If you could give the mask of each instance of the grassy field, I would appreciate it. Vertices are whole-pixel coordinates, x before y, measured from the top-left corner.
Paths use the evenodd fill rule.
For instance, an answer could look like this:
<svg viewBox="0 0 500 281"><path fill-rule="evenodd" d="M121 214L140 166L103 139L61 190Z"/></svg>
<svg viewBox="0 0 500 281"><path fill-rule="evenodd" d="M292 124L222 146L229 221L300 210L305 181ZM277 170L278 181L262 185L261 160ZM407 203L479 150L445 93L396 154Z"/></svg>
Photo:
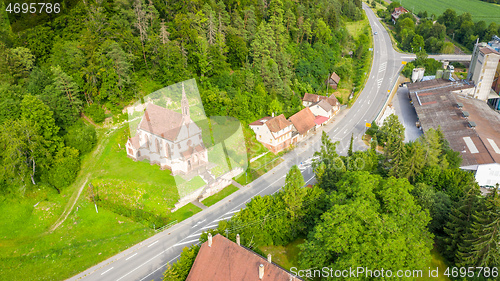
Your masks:
<svg viewBox="0 0 500 281"><path fill-rule="evenodd" d="M213 205L224 198L237 191L238 189L237 187L233 185L230 185L226 187L219 192L209 197L202 201L203 204L208 207Z"/></svg>
<svg viewBox="0 0 500 281"><path fill-rule="evenodd" d="M273 262L279 265L286 270L290 270L291 267L298 267L298 256L300 251L301 250L297 247L305 241L301 238L292 242L285 246L267 246L259 247L259 250L267 256L267 254L271 254Z"/></svg>
<svg viewBox="0 0 500 281"><path fill-rule="evenodd" d="M101 196L123 201L128 205L138 206L151 212L168 214L168 221L181 221L202 210L191 203L173 213L166 212L176 201L178 197L173 178L168 171L161 171L158 166L143 162L135 162L126 157L124 149L125 128L120 128L107 135L105 129L98 129L99 139L98 146L93 152L82 159L81 171L73 184L57 194L53 188L42 186L27 193L25 198L0 198L0 280L64 280L116 254L149 237L155 233L153 229L128 217L122 216L104 208L99 208L98 214L91 199L92 192L86 185L67 219L53 232L46 232L59 217L72 195L82 187L87 179L94 184L95 192Z"/></svg>
<svg viewBox="0 0 500 281"><path fill-rule="evenodd" d="M366 16L363 20L352 22L346 22L346 28L350 35L356 40L358 39L359 35L363 34L366 28L369 28L369 22Z"/></svg>
<svg viewBox="0 0 500 281"><path fill-rule="evenodd" d="M452 1L440 0L406 0L402 2L404 7L417 13L420 11L427 11L429 15L434 14L437 16L441 15L447 8L453 8L459 15L466 12L471 13L473 21L478 22L476 21L484 20L488 26L492 22L500 23L500 5L497 5L477 0L456 0Z"/></svg>

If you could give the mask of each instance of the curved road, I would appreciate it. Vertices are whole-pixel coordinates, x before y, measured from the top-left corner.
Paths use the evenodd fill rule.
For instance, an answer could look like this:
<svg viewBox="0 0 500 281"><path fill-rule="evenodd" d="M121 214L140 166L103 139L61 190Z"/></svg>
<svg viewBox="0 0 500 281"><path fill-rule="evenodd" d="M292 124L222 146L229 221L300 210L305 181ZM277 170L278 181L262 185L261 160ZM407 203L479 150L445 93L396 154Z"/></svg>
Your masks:
<svg viewBox="0 0 500 281"><path fill-rule="evenodd" d="M284 184L286 174L291 166L297 165L301 168L306 183L314 183L314 177L310 165L312 155L320 146L320 132L299 145L296 149L282 157L286 160L272 170L238 191L232 194L211 207L176 225L69 279L70 280L105 280L122 281L162 280L162 274L167 263L172 263L178 258L183 247L198 243L198 238L202 231L216 227L219 221L228 219L242 208L255 196L272 194L278 191ZM359 139L365 129L365 123L373 120L381 109L388 95L388 89L392 86L403 61L413 59L415 55L398 53L393 49L390 37L373 12L363 2L363 7L368 17L373 32L379 33L373 36L374 42L374 54L373 63L370 74L364 89L353 106L341 113L342 117L323 128L334 141L339 141L338 152L345 155L350 141L351 133L355 136L354 150L367 149ZM439 59L460 60L467 60L466 56L441 55Z"/></svg>

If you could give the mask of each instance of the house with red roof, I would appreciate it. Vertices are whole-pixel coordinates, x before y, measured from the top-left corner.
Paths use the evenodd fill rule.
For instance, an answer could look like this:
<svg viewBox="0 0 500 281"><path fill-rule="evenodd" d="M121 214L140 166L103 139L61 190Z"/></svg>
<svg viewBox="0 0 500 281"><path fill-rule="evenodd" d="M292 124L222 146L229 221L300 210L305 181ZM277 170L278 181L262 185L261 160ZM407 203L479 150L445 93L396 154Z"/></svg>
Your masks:
<svg viewBox="0 0 500 281"><path fill-rule="evenodd" d="M148 104L137 129L135 136L128 139L126 146L127 156L137 161L145 159L149 160L151 164L156 164L160 165L161 169L167 169L171 170L173 175L182 174L186 174L207 164L208 160L207 150L204 145L202 140L201 129L190 118L189 106L184 87L182 83L181 113L150 103Z"/></svg>
<svg viewBox="0 0 500 281"><path fill-rule="evenodd" d="M392 13L391 16L394 25L395 24L396 24L397 19L403 14L410 12L403 7L401 5L400 7L396 7Z"/></svg>
<svg viewBox="0 0 500 281"><path fill-rule="evenodd" d="M331 88L336 90L340 81L340 77L334 72L330 75L330 77L324 82L331 87Z"/></svg>
<svg viewBox="0 0 500 281"><path fill-rule="evenodd" d="M292 129L292 123L286 119L282 113L281 115L274 117L265 117L253 122L249 124L250 128L254 131L256 135L256 139L260 142L267 148L274 153L277 153L289 147L291 143Z"/></svg>
<svg viewBox="0 0 500 281"><path fill-rule="evenodd" d="M306 107L289 118L294 127L296 134L294 134L292 142L294 143L302 140L311 134L320 125L315 122L316 118L312 112L309 107Z"/></svg>
<svg viewBox="0 0 500 281"><path fill-rule="evenodd" d="M266 259L240 244L239 234L236 239L236 243L219 234L213 237L208 233L208 241L204 242L199 251L188 275L186 281L227 281L231 280L244 281L298 281L303 280L272 262L271 255L268 255Z"/></svg>

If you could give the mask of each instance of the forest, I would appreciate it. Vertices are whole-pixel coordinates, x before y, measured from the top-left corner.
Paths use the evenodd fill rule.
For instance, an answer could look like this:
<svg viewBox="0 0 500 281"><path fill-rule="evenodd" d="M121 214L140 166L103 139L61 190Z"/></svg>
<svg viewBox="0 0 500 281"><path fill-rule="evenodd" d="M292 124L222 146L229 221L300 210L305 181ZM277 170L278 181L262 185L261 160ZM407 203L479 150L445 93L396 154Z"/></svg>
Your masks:
<svg viewBox="0 0 500 281"><path fill-rule="evenodd" d="M234 241L239 233L243 245L264 256L258 247L270 245L286 245L298 239L306 239L299 245L298 264L293 264L301 269L329 267L340 270L351 267L383 268L395 271L401 269L424 269L430 266L432 248L437 249L445 258L447 267L497 267L500 253L497 249L500 226L500 202L496 191L482 197L473 174L458 168L462 160L458 153L450 149L440 130L430 130L414 142L404 143L404 128L395 115L390 115L380 128L373 126L368 133L372 135L371 148L365 151L352 151L352 143L347 156L339 156L336 152L336 144L323 132L322 145L313 166L318 183L311 187L304 187L304 180L298 167L294 165L288 173L284 187L276 194L253 198L248 205L228 221L221 221L216 229L209 230L201 236L200 242L205 242L209 233L223 235ZM195 245L184 250L179 261L169 266L164 275L164 280L185 280L200 247ZM491 272L482 280L495 280L498 275ZM384 153L376 152L377 145L384 146ZM457 273L454 277L467 277L462 273Z"/></svg>
<svg viewBox="0 0 500 281"><path fill-rule="evenodd" d="M111 116L113 120L124 120L123 108L155 90L187 79L196 78L207 115L233 116L246 123L272 113L289 116L301 109L301 98L305 92L325 94L325 79L335 70L351 90L359 91L363 82L365 69L369 64L369 33L361 34L355 41L344 28L345 22L361 20L364 16L360 0L284 1L168 1L148 0L86 1L62 0L60 13L44 14L6 13L6 5L14 1L0 2L0 93L3 98L0 102L0 190L2 194L23 194L39 184L47 185L59 191L71 183L79 171L79 159L93 148L97 140L94 125L99 125Z"/></svg>

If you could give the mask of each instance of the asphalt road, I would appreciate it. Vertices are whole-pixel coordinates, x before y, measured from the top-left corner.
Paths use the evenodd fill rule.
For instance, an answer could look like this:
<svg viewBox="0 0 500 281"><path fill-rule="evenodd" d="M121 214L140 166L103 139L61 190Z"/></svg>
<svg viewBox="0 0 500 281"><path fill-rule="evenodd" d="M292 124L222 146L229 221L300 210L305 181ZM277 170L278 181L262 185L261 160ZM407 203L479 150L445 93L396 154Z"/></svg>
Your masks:
<svg viewBox="0 0 500 281"><path fill-rule="evenodd" d="M293 151L284 156L285 161L267 173L245 187L205 210L178 224L71 278L68 280L112 280L117 281L161 280L166 264L174 262L179 256L183 248L198 243L199 234L207 229L216 227L219 221L228 219L242 208L255 196L272 194L278 191L284 184L286 174L291 166L299 165L307 184L314 183L314 176L310 164L313 154L320 146L320 132L300 145ZM373 32L378 32L374 37L373 62L369 78L356 103L349 109L342 112L335 122L323 128L334 141L339 141L338 152L345 155L350 141L351 133L355 136L354 150L367 149L359 139L365 131L365 123L372 121L381 109L388 95L388 91L392 86L403 61L413 59L414 55L397 53L392 47L391 39L372 11L363 3L364 9L368 17ZM457 56L449 56L453 60ZM463 55L459 59L463 60Z"/></svg>

